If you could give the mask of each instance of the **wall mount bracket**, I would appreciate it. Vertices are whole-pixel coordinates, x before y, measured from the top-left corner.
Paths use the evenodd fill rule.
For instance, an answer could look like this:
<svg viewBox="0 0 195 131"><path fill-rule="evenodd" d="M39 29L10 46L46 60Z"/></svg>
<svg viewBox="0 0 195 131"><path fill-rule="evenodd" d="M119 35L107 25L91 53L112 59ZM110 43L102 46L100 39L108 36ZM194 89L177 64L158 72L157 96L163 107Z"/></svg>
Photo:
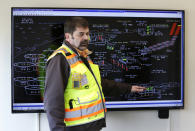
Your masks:
<svg viewBox="0 0 195 131"><path fill-rule="evenodd" d="M169 117L169 109L159 109L158 112L158 117L161 119L168 119Z"/></svg>

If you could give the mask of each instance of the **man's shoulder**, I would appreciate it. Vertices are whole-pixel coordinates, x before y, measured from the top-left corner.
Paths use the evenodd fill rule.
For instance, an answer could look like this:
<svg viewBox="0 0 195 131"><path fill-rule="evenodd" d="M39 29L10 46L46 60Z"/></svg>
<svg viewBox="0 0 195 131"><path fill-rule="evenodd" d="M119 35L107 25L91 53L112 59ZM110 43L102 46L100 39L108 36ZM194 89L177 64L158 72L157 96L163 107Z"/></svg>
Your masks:
<svg viewBox="0 0 195 131"><path fill-rule="evenodd" d="M48 60L50 61L47 61L47 65L53 63L59 63L65 65L69 64L68 63L66 59L62 53L57 53L55 56Z"/></svg>
<svg viewBox="0 0 195 131"><path fill-rule="evenodd" d="M49 60L48 62L53 61L59 60L63 60L64 59L64 55L62 53L58 53L50 59Z"/></svg>

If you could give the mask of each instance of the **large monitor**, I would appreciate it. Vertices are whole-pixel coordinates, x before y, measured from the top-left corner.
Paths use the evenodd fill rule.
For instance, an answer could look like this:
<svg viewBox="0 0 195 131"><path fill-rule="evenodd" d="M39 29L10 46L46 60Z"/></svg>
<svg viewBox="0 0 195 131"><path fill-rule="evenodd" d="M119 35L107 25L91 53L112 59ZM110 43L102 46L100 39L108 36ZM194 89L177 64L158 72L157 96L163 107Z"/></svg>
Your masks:
<svg viewBox="0 0 195 131"><path fill-rule="evenodd" d="M91 57L94 63L98 64L100 68L102 78L128 83L132 85L139 85L147 88L144 92L138 93L130 93L120 94L119 96L105 95L107 109L119 110L128 109L150 109L173 108L184 108L184 10L153 10L121 9L97 9L63 8L12 8L12 20L11 24L12 42L12 98L12 112L43 112L43 100L45 72L45 66L48 56L57 48L61 45L64 39L64 34L63 27L68 17L77 16L81 16L87 19L89 23L90 35L90 39L89 48L93 53Z"/></svg>

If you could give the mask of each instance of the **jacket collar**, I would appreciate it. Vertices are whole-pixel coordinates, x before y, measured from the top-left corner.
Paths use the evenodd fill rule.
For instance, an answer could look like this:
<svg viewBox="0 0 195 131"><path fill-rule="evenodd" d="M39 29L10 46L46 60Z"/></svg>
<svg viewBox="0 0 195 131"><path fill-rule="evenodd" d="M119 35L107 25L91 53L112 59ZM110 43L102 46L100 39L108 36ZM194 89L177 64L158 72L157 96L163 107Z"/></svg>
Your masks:
<svg viewBox="0 0 195 131"><path fill-rule="evenodd" d="M67 46L74 52L79 56L81 56L85 58L89 55L93 53L87 49L83 51L79 50L80 49L75 48L68 42L64 40L63 44L65 44Z"/></svg>

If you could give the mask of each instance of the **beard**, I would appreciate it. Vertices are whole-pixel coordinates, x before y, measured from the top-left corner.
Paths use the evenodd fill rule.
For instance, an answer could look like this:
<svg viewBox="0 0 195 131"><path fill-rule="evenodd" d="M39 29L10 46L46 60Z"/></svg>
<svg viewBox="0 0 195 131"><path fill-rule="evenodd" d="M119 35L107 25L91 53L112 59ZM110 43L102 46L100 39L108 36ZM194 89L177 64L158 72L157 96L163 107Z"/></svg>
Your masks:
<svg viewBox="0 0 195 131"><path fill-rule="evenodd" d="M85 41L81 41L79 46L78 49L82 50L82 51L88 48L89 42L88 40L83 40Z"/></svg>

